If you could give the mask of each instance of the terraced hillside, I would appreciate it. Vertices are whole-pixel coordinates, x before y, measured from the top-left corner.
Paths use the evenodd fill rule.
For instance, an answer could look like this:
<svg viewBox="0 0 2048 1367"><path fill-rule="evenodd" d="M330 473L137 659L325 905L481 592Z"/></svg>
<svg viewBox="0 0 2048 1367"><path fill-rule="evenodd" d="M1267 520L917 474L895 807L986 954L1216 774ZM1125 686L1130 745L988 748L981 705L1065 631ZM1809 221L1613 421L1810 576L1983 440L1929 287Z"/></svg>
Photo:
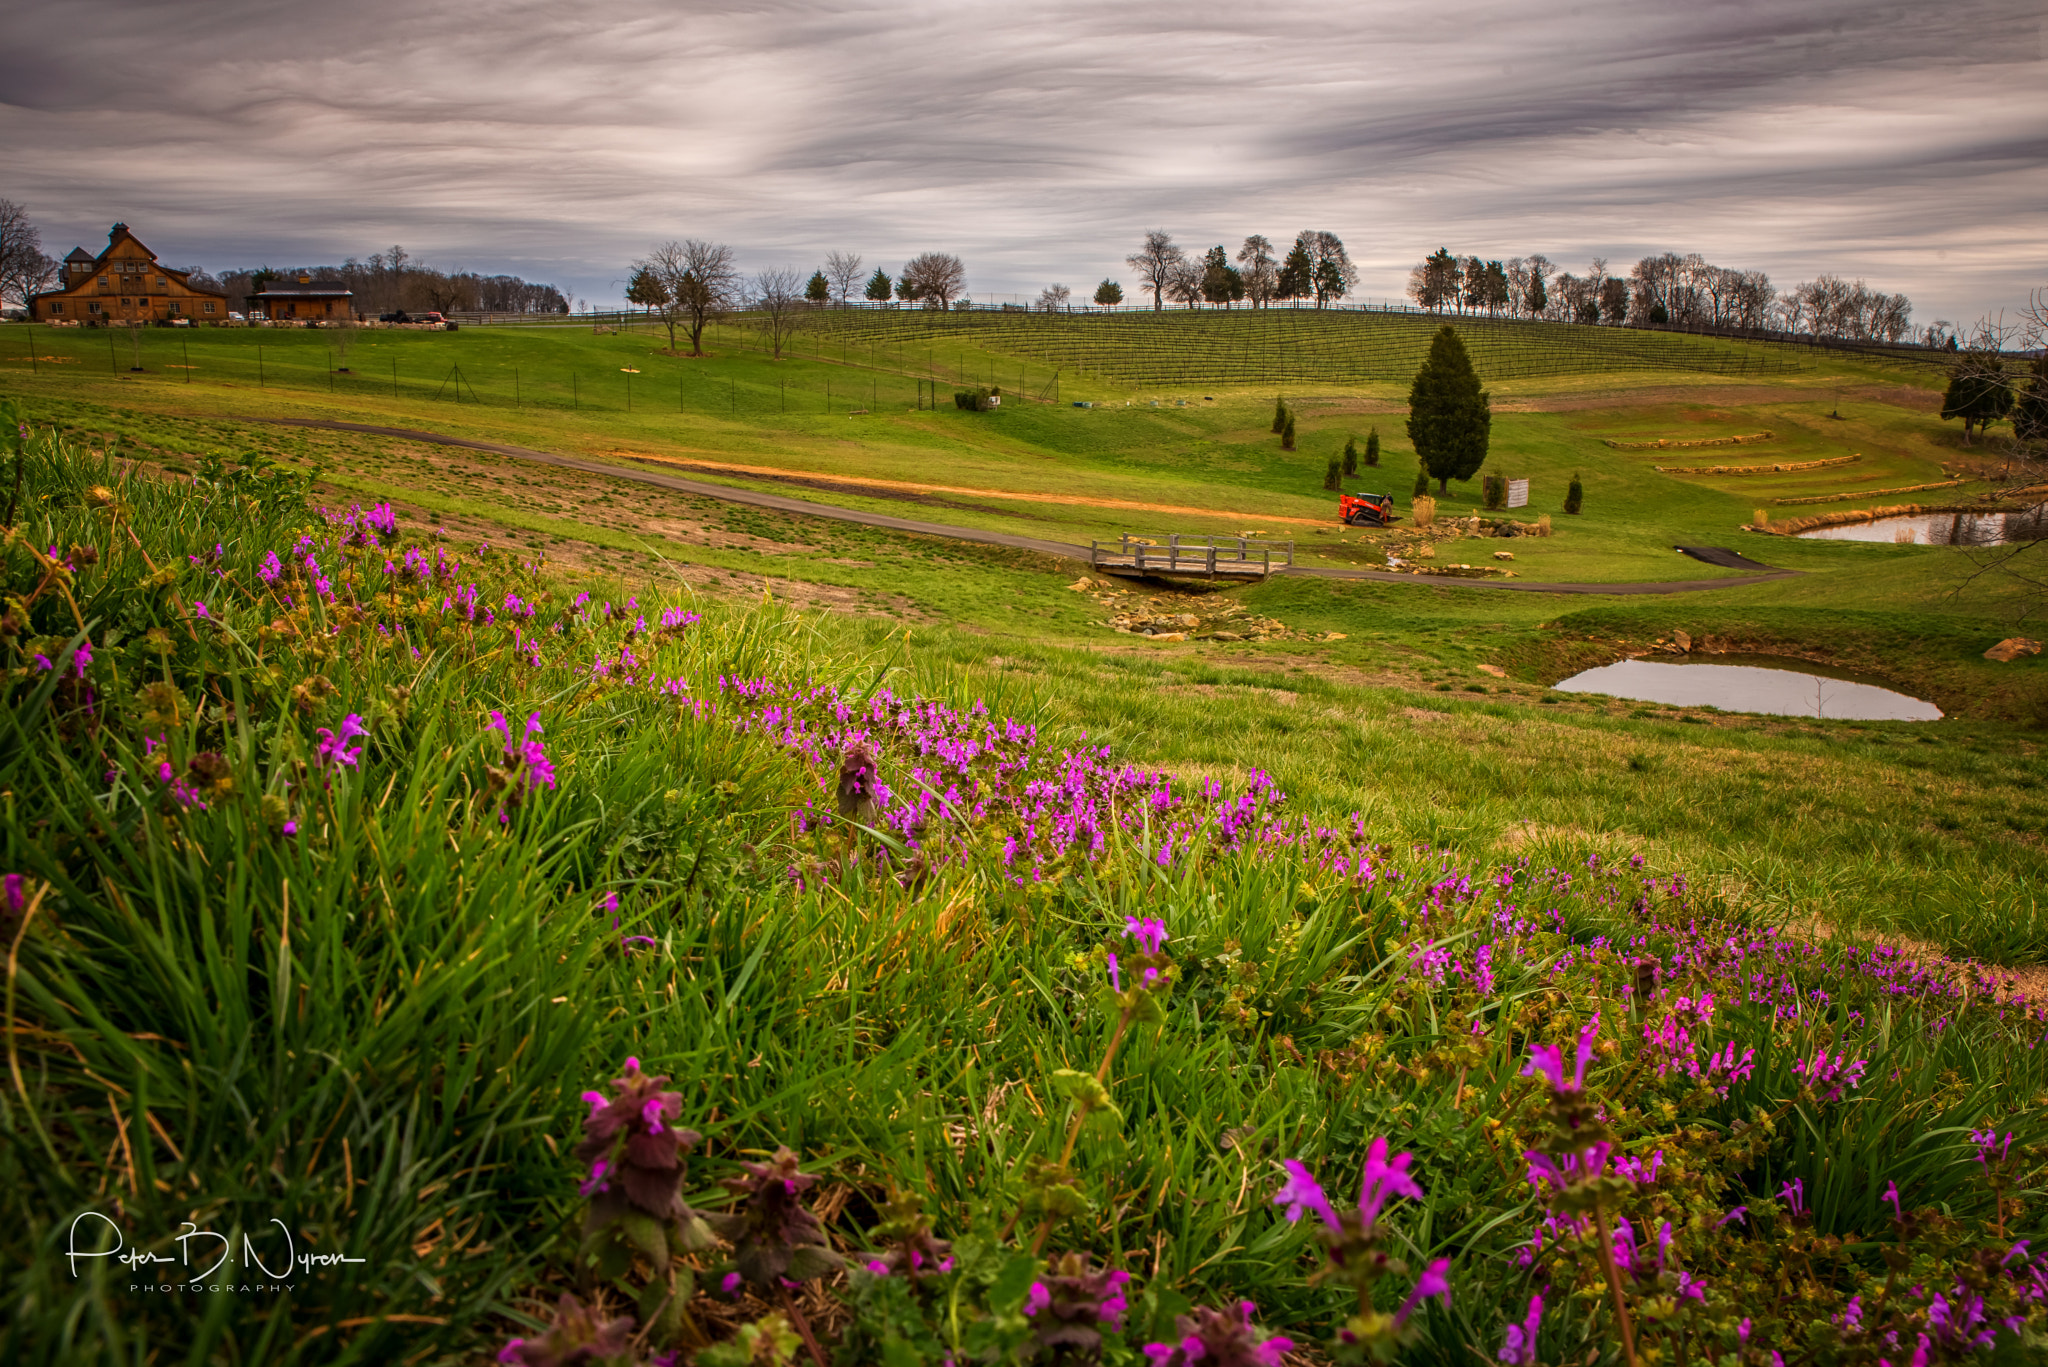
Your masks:
<svg viewBox="0 0 2048 1367"><path fill-rule="evenodd" d="M833 316L830 330L853 344L897 349L924 340L1011 353L1123 385L1322 383L1344 384L1408 379L1419 366L1435 331L1447 321L1457 326L1482 375L1502 379L1624 371L1679 371L1734 375L1779 375L1806 368L1799 354L1788 346L1630 329L1398 312L1275 309L1064 314L977 310L962 312L863 310Z"/></svg>

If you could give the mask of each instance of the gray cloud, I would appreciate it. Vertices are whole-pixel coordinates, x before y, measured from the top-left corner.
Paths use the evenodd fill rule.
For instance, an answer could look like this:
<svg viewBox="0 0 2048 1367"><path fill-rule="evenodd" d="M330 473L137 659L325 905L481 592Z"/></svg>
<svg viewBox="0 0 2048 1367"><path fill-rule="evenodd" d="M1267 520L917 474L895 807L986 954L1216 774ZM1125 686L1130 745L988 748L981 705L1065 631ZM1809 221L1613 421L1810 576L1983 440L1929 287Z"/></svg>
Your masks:
<svg viewBox="0 0 2048 1367"><path fill-rule="evenodd" d="M1408 265L1439 244L1486 255L1545 253L1565 264L1680 249L1792 281L1832 269L1914 296L1918 317L1970 318L2048 280L2048 24L2037 0L1966 0L1958 4L1600 0L1569 4L1426 0L1344 5L851 3L545 4L524 0L283 6L223 0L18 0L0 15L0 194L29 204L57 248L97 244L118 217L174 261L218 266L359 256L395 241L442 266L514 270L599 300L616 298L625 262L657 238L694 234L734 242L749 265L809 265L845 247L888 267L927 247L959 252L977 292L1031 292L1054 278L1079 286L1115 274L1138 232L1161 225L1197 246L1324 226L1343 234L1364 271L1363 296L1398 297Z"/></svg>

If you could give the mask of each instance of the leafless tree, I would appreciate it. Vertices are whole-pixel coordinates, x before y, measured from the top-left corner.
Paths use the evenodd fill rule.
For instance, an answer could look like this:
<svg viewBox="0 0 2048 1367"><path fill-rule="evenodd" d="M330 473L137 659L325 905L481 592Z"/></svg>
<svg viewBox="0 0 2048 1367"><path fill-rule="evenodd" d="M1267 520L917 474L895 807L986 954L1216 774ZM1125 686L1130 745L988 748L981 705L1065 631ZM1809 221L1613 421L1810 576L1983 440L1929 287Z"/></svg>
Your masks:
<svg viewBox="0 0 2048 1367"><path fill-rule="evenodd" d="M1183 255L1172 264L1167 275L1164 292L1166 297L1191 309L1198 307L1203 300L1205 268L1201 261Z"/></svg>
<svg viewBox="0 0 2048 1367"><path fill-rule="evenodd" d="M1040 311L1051 312L1063 311L1068 305L1072 291L1062 283L1054 283L1041 291L1038 300Z"/></svg>
<svg viewBox="0 0 2048 1367"><path fill-rule="evenodd" d="M1187 260L1184 251L1172 241L1170 234L1163 230L1151 230L1146 233L1141 250L1127 257L1127 265L1136 272L1144 289L1148 289L1154 294L1155 310L1163 309L1163 300L1173 281L1176 268Z"/></svg>
<svg viewBox="0 0 2048 1367"><path fill-rule="evenodd" d="M803 277L798 271L785 267L763 271L754 277L751 304L761 315L771 343L773 358L779 361L785 343L803 323L807 314Z"/></svg>
<svg viewBox="0 0 2048 1367"><path fill-rule="evenodd" d="M835 251L828 255L823 272L831 286L833 297L838 304L843 306L854 291L864 283L863 260L860 254Z"/></svg>
<svg viewBox="0 0 2048 1367"><path fill-rule="evenodd" d="M1278 263L1271 240L1262 235L1254 234L1246 237L1235 258L1241 265L1246 297L1254 308L1266 306L1274 296L1278 278Z"/></svg>
<svg viewBox="0 0 2048 1367"><path fill-rule="evenodd" d="M670 326L671 352L674 348L674 327L682 326L691 340L691 355L701 357L704 328L731 308L742 284L730 247L698 239L664 242L635 264L633 282L629 287L629 297L654 311Z"/></svg>
<svg viewBox="0 0 2048 1367"><path fill-rule="evenodd" d="M925 252L905 264L900 277L908 289L905 297L923 301L926 306L944 310L948 308L952 300L965 290L965 266L957 256L940 252Z"/></svg>
<svg viewBox="0 0 2048 1367"><path fill-rule="evenodd" d="M0 199L0 302L11 300L25 307L32 296L52 287L59 274L59 264L42 251L39 232L30 220L25 207L7 199Z"/></svg>

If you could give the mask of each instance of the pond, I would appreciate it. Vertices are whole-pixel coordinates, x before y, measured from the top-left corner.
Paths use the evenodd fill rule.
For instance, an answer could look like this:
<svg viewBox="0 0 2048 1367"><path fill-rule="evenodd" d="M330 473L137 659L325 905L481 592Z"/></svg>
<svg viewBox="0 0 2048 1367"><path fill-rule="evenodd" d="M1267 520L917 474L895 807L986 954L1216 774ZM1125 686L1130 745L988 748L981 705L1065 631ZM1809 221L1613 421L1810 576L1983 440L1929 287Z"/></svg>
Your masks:
<svg viewBox="0 0 2048 1367"><path fill-rule="evenodd" d="M1999 545L2017 541L2048 539L2048 503L2017 512L2005 513L1930 513L1883 518L1872 522L1816 528L1795 534L1802 538L1894 543L1904 544L1908 539L1917 544L1975 546Z"/></svg>
<svg viewBox="0 0 2048 1367"><path fill-rule="evenodd" d="M1711 706L1724 711L1846 720L1939 720L1943 715L1938 707L1876 683L1834 671L1819 674L1810 662L1767 656L1717 656L1714 663L1631 659L1581 672L1554 685L1558 691L1595 693L1678 706Z"/></svg>

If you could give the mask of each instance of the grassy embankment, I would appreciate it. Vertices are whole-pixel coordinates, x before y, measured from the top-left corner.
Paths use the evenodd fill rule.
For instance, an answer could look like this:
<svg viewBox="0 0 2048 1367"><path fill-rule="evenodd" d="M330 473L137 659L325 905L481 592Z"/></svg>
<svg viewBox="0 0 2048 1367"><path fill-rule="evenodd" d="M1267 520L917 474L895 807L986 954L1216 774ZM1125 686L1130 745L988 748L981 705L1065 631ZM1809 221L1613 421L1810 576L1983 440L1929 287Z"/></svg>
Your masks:
<svg viewBox="0 0 2048 1367"><path fill-rule="evenodd" d="M1272 675L1179 654L1101 657L1009 636L1001 663L961 633L645 595L618 615L518 563L408 527L306 517L294 480L227 473L213 486L174 484L38 438L27 461L25 515L3 554L12 621L0 759L9 940L2 1357L32 1363L483 1361L571 1286L660 1329L602 1357L630 1361L802 1316L839 1362L1059 1359L1033 1281L1074 1303L1095 1267L1129 1274L1121 1315L1075 1314L1112 1363L1209 1325L1176 1317L1243 1297L1304 1346L1348 1330L1412 1362L1486 1362L1544 1287L1541 1360L1615 1362L1626 1304L1639 1343L1669 1362L1767 1346L1850 1361L1981 1313L2009 1360L2041 1347L2024 1247L2041 1236L2043 1018L1978 969L1767 931L1778 888L1686 887L1680 847L1585 828L1588 809L1681 821L1674 790L1558 793L1569 826L1525 828L1507 866L1485 859L1487 791L1525 796L1607 736L1641 748L1640 782L1696 749L1739 791L1827 748L1879 754L1903 727L1686 732L1599 714L1351 688L1303 665L1286 703ZM636 1256L579 1276L577 1228L600 1184L566 1148L625 1055L672 1079L667 1124L702 1132L680 1192L697 1209L726 1211L742 1161L787 1143L813 1173L824 1239L856 1266L930 1246L894 1188L917 1195L953 1261L925 1284L858 1271L815 1279L792 1301L771 1273L807 1233L780 1216L685 1257L649 1222L622 1225ZM1562 1151L1550 1118L1577 1104L1523 1076L1532 1042L1570 1042L1600 1020L1587 1081L1631 1166L1599 1199L1643 1252L1614 1279L1573 1194L1529 1185L1522 1150ZM1421 1196L1393 1201L1349 1266L1382 1249L1409 1264L1358 1289L1311 1281L1316 1240L1273 1208L1281 1158L1305 1161L1343 1207L1373 1139L1414 1154ZM1172 993L1148 994L1125 917L1163 917ZM303 1267L282 1295L244 1251L284 1264L274 1218L308 1251L362 1261ZM175 1239L182 1227L220 1232L235 1265L209 1276ZM1441 1258L1451 1299L1401 1311L1418 1271ZM671 1140L629 1152L645 1202L675 1185L649 1165ZM848 781L868 834L818 822ZM1360 781L1373 765L1446 786L1404 791ZM1120 768L1166 750L1189 761L1172 778ZM1098 1064L1114 1112L1074 1113ZM117 1265L109 1255L108 1229L164 1264ZM893 792L860 811L865 754ZM1949 777L1990 759L1937 741ZM1968 1130L2014 1132L1982 1165ZM1301 785L1279 808L1249 769ZM1121 996L1105 989L1107 947L1123 955ZM1786 824L1850 835L1786 804ZM646 1111L608 1106L651 1142Z"/></svg>
<svg viewBox="0 0 2048 1367"><path fill-rule="evenodd" d="M1268 431L1271 391L1217 388L1090 411L1028 404L987 414L913 410L916 382L903 373L864 372L899 389L895 408L857 416L780 412L782 384L817 407L854 383L831 338L805 340L836 360L771 363L724 335L707 361L658 356L655 338L553 329L474 329L452 335L370 332L351 347L358 393L325 393L326 333L224 330L147 336L155 358L191 352L193 370L86 378L83 360L9 382L45 420L125 434L132 450L181 470L209 446L257 450L322 475L333 496L395 497L405 516L604 579L687 584L706 596L758 594L912 623L916 654L977 671L1150 760L1228 776L1262 766L1318 807L1370 806L1390 829L1478 851L1541 829L1663 853L1776 915L1906 933L2010 963L2039 960L2043 808L2037 740L2010 725L2038 715L2041 664L1990 665L1979 653L2011 627L1997 585L1953 597L1958 555L1944 549L1759 538L1732 530L1771 498L1917 482L1970 459L1899 371L1839 366L1777 377L1543 375L1496 384L1495 464L1536 481L1539 512L1575 470L1588 479L1588 511L1551 538L1444 542L1442 558L1479 560L1508 545L1527 579L1734 578L1671 553L1674 541L1729 545L1804 574L1775 583L1672 598L1600 600L1449 587L1283 579L1158 611L1234 601L1289 628L1266 641L1155 643L1105 632L1106 608L1067 588L1076 569L1037 557L763 513L491 456L384 439L209 421L191 413L272 413L413 426L591 456L625 452L982 491L914 502L757 481L756 488L1069 541L1126 529L1290 530L1280 517L1322 517L1321 465L1347 433L1381 426L1388 486L1405 491L1414 469L1400 432L1399 385L1383 381L1292 400L1302 414L1302 451L1284 454ZM1550 694L1541 686L1676 629L1852 667L1933 699L1959 719L1936 727L1759 719ZM1863 461L1823 471L1712 479L1658 475L1652 465L1813 461L1849 453ZM1003 498L1015 493L1261 511L1265 518L1209 519ZM1620 451L1604 443L1761 432L1769 444L1675 452ZM536 376L607 374L609 408L572 410ZM1370 562L1370 537L1294 526L1325 563ZM678 379L683 413L624 411L624 364L649 394ZM484 403L404 387L403 376L444 374L460 363ZM37 329L38 353L89 356L105 335ZM924 364L914 330L892 348L876 337L868 361L914 372ZM958 374L1003 375L1012 358L957 349ZM396 401L375 377L393 356L403 379ZM1473 491L1453 491L1445 515L1472 510ZM714 400L743 393L737 420Z"/></svg>

